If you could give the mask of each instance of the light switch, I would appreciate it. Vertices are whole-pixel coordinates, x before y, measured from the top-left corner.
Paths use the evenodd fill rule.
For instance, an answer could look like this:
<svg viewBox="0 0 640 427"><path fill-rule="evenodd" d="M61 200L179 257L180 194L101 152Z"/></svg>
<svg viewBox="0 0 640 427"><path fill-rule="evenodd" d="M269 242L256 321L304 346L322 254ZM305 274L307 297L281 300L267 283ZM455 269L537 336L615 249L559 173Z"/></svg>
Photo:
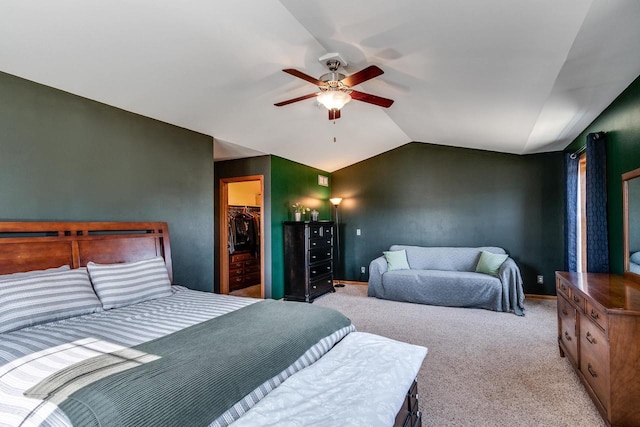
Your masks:
<svg viewBox="0 0 640 427"><path fill-rule="evenodd" d="M359 229L356 229L356 235L359 236L361 235L361 229L357 228Z"/></svg>

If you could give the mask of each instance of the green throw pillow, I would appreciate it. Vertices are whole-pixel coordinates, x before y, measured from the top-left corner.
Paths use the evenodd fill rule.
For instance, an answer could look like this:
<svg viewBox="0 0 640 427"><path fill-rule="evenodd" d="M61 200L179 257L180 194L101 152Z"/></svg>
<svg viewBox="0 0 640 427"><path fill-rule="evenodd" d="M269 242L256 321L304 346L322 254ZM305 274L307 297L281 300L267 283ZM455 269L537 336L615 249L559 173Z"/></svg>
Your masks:
<svg viewBox="0 0 640 427"><path fill-rule="evenodd" d="M478 262L476 268L476 272L492 275L497 277L499 270L501 266L506 260L509 256L506 254L496 254L486 251L482 251Z"/></svg>
<svg viewBox="0 0 640 427"><path fill-rule="evenodd" d="M384 256L386 259L388 267L388 271L399 270L410 270L410 267L407 260L406 251L404 250L400 250L398 251L387 251L383 252Z"/></svg>

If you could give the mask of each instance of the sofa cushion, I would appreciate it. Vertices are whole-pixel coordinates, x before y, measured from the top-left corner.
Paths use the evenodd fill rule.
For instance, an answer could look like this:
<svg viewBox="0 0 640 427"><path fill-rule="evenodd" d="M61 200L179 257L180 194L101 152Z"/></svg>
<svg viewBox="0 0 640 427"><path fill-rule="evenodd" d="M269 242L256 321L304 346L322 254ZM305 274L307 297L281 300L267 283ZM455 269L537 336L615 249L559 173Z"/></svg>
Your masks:
<svg viewBox="0 0 640 427"><path fill-rule="evenodd" d="M497 254L485 251L482 251L476 267L476 272L486 274L492 275L497 277L501 266L505 262L509 255L503 254Z"/></svg>
<svg viewBox="0 0 640 427"><path fill-rule="evenodd" d="M411 269L424 270L434 270L457 271L475 272L476 266L482 251L500 254L505 254L504 249L497 247L479 247L475 248L463 247L425 247L401 245L392 245L390 251L406 250L407 258L409 265Z"/></svg>
<svg viewBox="0 0 640 427"><path fill-rule="evenodd" d="M387 262L387 271L402 270L406 270L410 269L407 259L406 252L405 250L400 250L398 251L384 251L383 253L385 258Z"/></svg>
<svg viewBox="0 0 640 427"><path fill-rule="evenodd" d="M498 278L481 273L437 270L412 270L388 271L382 275L382 286L384 290L385 298L400 301L455 307L478 307L502 312L502 284Z"/></svg>

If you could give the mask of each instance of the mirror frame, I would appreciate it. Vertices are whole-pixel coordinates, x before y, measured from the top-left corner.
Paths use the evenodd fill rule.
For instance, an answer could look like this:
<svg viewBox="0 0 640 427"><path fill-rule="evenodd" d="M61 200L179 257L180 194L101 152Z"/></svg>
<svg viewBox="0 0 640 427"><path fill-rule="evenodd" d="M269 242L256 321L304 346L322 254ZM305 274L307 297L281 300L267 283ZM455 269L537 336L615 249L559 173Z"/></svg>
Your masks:
<svg viewBox="0 0 640 427"><path fill-rule="evenodd" d="M628 181L632 179L640 177L640 168L622 174L623 217L623 245L624 265L623 269L625 277L640 283L640 275L630 272L629 269L630 244L629 239L629 200Z"/></svg>

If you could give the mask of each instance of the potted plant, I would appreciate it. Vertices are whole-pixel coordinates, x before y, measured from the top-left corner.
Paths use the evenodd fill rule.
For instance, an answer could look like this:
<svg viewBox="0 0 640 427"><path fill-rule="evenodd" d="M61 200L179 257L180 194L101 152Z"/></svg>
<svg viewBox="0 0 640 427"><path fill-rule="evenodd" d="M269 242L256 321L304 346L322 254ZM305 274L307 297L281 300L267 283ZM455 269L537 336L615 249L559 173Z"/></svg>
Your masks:
<svg viewBox="0 0 640 427"><path fill-rule="evenodd" d="M299 202L297 202L291 206L294 208L294 213L295 221L300 221L303 213L310 211L310 209L304 206Z"/></svg>

